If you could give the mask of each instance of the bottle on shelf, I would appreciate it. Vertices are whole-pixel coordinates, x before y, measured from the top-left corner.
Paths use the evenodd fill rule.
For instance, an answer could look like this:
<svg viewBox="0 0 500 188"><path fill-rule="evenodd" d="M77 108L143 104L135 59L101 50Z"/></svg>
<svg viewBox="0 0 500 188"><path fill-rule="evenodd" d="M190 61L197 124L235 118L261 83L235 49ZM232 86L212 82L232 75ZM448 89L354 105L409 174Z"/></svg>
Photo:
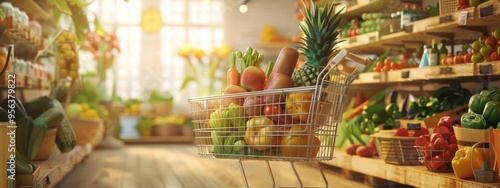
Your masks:
<svg viewBox="0 0 500 188"><path fill-rule="evenodd" d="M422 56L420 60L419 67L420 68L424 67L429 66L430 57L430 53L432 49L432 46L430 45L425 45L424 48Z"/></svg>
<svg viewBox="0 0 500 188"><path fill-rule="evenodd" d="M443 39L441 41L441 46L439 50L439 59L438 64L447 64L442 62L444 61L442 60L446 59L447 55L448 55L448 51L446 47L446 41L447 40Z"/></svg>
<svg viewBox="0 0 500 188"><path fill-rule="evenodd" d="M411 23L414 15L413 11L411 9L411 5L409 4L405 4L405 6L404 10L400 13L401 17L401 22L400 20L401 28L402 29L404 30L406 24Z"/></svg>
<svg viewBox="0 0 500 188"><path fill-rule="evenodd" d="M9 17L14 16L14 8L10 2L2 2L0 5L5 15L5 17Z"/></svg>
<svg viewBox="0 0 500 188"><path fill-rule="evenodd" d="M437 46L437 41L438 40L434 39L432 41L432 48L429 54L429 66L435 66L439 65L438 60L439 62L439 50Z"/></svg>

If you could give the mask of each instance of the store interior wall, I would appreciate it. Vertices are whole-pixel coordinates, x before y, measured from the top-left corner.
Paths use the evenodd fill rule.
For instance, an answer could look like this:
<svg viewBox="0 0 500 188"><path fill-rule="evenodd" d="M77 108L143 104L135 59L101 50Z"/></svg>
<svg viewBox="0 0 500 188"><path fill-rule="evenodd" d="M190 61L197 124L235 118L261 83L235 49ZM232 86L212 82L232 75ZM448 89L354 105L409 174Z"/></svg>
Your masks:
<svg viewBox="0 0 500 188"><path fill-rule="evenodd" d="M271 25L275 27L278 35L289 38L299 35L300 31L297 22L294 17L299 10L293 6L296 1L290 0L252 0L247 2L248 12L244 13L239 12L238 7L229 7L226 9L224 17L225 21L224 26L225 40L229 46L233 47L236 50L244 50L249 46L254 46L261 41L259 36L262 29L265 25ZM266 60L276 61L277 54L264 54L268 56Z"/></svg>

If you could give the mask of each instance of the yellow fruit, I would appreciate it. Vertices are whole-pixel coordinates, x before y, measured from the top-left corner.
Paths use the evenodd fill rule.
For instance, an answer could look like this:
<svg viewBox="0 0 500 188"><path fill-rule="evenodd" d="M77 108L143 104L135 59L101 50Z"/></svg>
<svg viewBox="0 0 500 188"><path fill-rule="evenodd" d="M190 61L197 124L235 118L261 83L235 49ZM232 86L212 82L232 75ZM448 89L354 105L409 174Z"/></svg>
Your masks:
<svg viewBox="0 0 500 188"><path fill-rule="evenodd" d="M76 35L72 34L70 34L67 38L68 41L71 42L75 42L77 38Z"/></svg>
<svg viewBox="0 0 500 188"><path fill-rule="evenodd" d="M61 68L66 68L67 66L67 64L65 60L58 60L58 66Z"/></svg>
<svg viewBox="0 0 500 188"><path fill-rule="evenodd" d="M73 64L70 64L70 70L73 71L77 72L79 68L79 64L75 63L71 63Z"/></svg>
<svg viewBox="0 0 500 188"><path fill-rule="evenodd" d="M68 76L68 71L66 69L62 69L61 67L60 72L60 78L67 78Z"/></svg>
<svg viewBox="0 0 500 188"><path fill-rule="evenodd" d="M62 52L71 51L71 45L67 43L62 43L64 44L61 44L60 48Z"/></svg>
<svg viewBox="0 0 500 188"><path fill-rule="evenodd" d="M77 71L70 70L68 74L69 74L70 77L74 79L78 78L79 75Z"/></svg>
<svg viewBox="0 0 500 188"><path fill-rule="evenodd" d="M89 110L90 110L90 108L88 104L86 103L80 103L80 104L82 108L83 112L85 112Z"/></svg>
<svg viewBox="0 0 500 188"><path fill-rule="evenodd" d="M68 60L73 60L74 59L76 55L75 52L71 51L66 51L64 54L65 59Z"/></svg>
<svg viewBox="0 0 500 188"><path fill-rule="evenodd" d="M65 42L66 41L66 37L65 37L62 35L60 35L57 39L56 41L60 43Z"/></svg>

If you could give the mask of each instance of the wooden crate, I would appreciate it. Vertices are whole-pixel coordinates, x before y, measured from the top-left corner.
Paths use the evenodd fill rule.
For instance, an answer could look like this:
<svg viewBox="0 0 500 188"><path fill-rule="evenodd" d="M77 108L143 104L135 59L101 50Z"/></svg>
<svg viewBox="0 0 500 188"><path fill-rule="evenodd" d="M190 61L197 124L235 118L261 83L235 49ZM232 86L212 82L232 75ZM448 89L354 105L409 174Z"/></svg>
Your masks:
<svg viewBox="0 0 500 188"><path fill-rule="evenodd" d="M358 35L354 37L347 38L345 44L346 42L346 46L351 47L368 44L369 43L379 41L380 36L380 32L376 31L374 32L367 33L359 35Z"/></svg>
<svg viewBox="0 0 500 188"><path fill-rule="evenodd" d="M425 119L421 120L410 120L405 117L395 120L396 127L403 127L408 129L409 130L418 130L422 127L424 127L428 129L433 128L436 126L439 121L440 118L444 116L451 116L453 120L457 120L460 119L461 115L467 110L467 105L463 105L450 110L438 113L435 115Z"/></svg>
<svg viewBox="0 0 500 188"><path fill-rule="evenodd" d="M444 15L455 12L458 6L458 4L457 0L439 0L439 15Z"/></svg>
<svg viewBox="0 0 500 188"><path fill-rule="evenodd" d="M500 61L498 61L496 62L481 63L475 64L475 65L473 74L477 76L486 75L492 75L499 74L500 72Z"/></svg>
<svg viewBox="0 0 500 188"><path fill-rule="evenodd" d="M31 174L16 174L16 185L17 187L26 186L33 186L36 184L36 180L37 180L40 174L41 168L40 170L40 166L34 166L36 167L34 172Z"/></svg>

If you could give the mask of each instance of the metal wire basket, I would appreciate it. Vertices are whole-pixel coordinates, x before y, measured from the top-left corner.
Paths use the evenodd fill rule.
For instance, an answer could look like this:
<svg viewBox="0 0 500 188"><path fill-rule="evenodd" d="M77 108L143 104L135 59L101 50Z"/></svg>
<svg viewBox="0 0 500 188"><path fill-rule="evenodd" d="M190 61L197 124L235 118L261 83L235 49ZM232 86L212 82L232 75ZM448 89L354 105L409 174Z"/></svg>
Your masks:
<svg viewBox="0 0 500 188"><path fill-rule="evenodd" d="M241 163L242 159L273 161L305 162L331 160L333 156L337 127L341 120L349 86L357 76L370 63L370 59L357 56L343 49L334 57L318 76L316 85L312 86L298 87L212 96L192 98L189 101L194 124L195 142L198 148L198 154L203 158L240 159L240 166L244 177L244 173Z"/></svg>

